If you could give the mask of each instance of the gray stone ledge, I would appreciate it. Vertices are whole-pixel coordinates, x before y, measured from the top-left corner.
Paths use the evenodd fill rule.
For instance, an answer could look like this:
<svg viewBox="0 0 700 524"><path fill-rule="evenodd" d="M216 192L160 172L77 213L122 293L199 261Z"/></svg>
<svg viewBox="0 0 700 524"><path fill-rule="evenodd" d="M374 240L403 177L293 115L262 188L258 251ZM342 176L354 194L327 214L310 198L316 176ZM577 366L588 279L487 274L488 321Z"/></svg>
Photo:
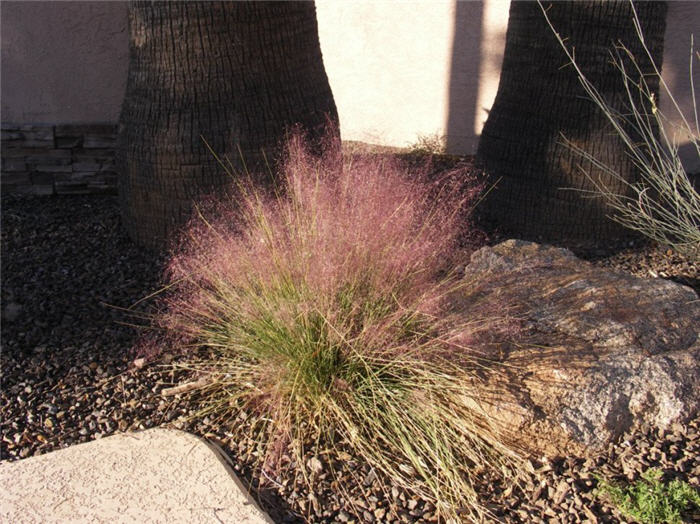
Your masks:
<svg viewBox="0 0 700 524"><path fill-rule="evenodd" d="M39 194L43 195L73 193L103 193L107 192L116 193L117 185L114 162L116 142L117 126L109 123L54 125L43 124L2 123L2 169L0 177L3 193ZM67 188L64 184L66 180L65 173L74 173L80 177L82 188ZM19 176L14 173L20 173L26 176ZM39 186L32 190L33 185Z"/></svg>

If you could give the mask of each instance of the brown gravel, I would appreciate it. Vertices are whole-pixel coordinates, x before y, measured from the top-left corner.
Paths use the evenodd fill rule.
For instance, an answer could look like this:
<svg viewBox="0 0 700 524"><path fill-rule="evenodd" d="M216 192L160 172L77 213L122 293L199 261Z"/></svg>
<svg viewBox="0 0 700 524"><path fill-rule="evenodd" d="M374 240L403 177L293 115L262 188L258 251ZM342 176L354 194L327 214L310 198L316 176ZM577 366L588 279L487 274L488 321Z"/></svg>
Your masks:
<svg viewBox="0 0 700 524"><path fill-rule="evenodd" d="M627 248L607 256L592 256L588 259L597 266L628 272L641 278L665 278L690 287L700 294L700 267L699 263L668 248L649 244L645 244L635 248Z"/></svg>
<svg viewBox="0 0 700 524"><path fill-rule="evenodd" d="M162 389L189 379L187 375L153 363L137 369L133 364L135 356L129 351L139 332L118 322L132 322L132 318L120 310L157 289L163 261L146 254L131 243L120 227L115 197L2 197L2 303L0 421L0 459L12 461L116 433L163 425L183 428L218 442L232 458L243 478L250 478L253 446L248 442L234 442L228 429L211 420L187 421L197 405L179 396L163 398ZM550 462L533 460L523 489L485 478L481 490L483 499L501 522L622 522L621 516L604 501L595 497L596 474L615 480L635 480L646 467L661 467L667 479L680 478L700 489L700 421L696 420L685 426L677 425L664 433L645 427L625 436L605 453L588 460L571 456ZM253 487L265 509L279 522L435 522L435 508L384 481L360 461L346 460L342 474L348 490L343 498L325 457L307 457L318 461L319 489L312 495L292 478L274 478ZM698 268L688 260L664 248L634 244L614 251L580 253L597 265L625 271L647 278L657 277L673 279L698 289ZM253 421L237 420L236 424L249 424Z"/></svg>

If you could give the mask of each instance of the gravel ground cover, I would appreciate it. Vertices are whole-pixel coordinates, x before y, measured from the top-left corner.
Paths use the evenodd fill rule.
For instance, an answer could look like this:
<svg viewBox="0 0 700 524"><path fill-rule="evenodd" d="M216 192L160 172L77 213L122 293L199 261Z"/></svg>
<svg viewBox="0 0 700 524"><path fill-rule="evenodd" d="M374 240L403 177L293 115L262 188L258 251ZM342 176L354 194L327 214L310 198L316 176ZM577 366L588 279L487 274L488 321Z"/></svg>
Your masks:
<svg viewBox="0 0 700 524"><path fill-rule="evenodd" d="M164 258L152 256L132 244L120 226L117 199L110 196L32 197L2 197L2 320L0 364L2 372L0 392L1 460L15 460L114 434L157 426L180 427L218 443L237 465L239 475L248 480L255 447L252 442L234 442L222 421L188 419L196 410L196 404L178 395L163 396L163 389L191 379L186 372L174 372L171 367L154 364L139 366L131 349L140 331L129 324L135 320L119 308L126 308L158 289ZM505 486L486 478L481 486L482 496L498 519L505 522L622 522L616 510L594 496L597 473L613 480L634 480L647 467L661 467L667 479L678 478L700 488L700 422L695 420L663 432L644 427L626 436L600 456L587 459L568 457L553 462L532 460L523 487ZM390 479L381 479L359 461L347 456L338 480L325 457L308 457L321 480L317 493L310 494L293 478L274 478L253 487L263 507L277 522L436 522L434 508L391 485ZM605 251L579 251L596 264L648 277L672 278L698 290L698 267L669 250L646 245L633 245L615 254ZM144 301L134 309L146 312L150 304ZM251 420L240 419L228 423L253 424ZM340 487L344 484L349 490L341 500Z"/></svg>

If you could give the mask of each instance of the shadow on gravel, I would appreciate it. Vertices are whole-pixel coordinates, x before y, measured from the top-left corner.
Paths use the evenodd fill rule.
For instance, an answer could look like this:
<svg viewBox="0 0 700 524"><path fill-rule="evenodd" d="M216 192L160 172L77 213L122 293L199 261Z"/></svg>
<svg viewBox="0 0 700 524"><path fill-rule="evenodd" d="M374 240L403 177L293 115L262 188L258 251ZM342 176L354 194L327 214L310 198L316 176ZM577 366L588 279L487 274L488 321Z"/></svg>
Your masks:
<svg viewBox="0 0 700 524"><path fill-rule="evenodd" d="M139 330L123 323L147 323L122 311L160 288L161 275L166 259L139 248L129 239L121 224L117 198L113 196L67 196L33 197L5 195L1 202L1 289L0 370L0 460L15 460L107 436L120 431L135 431L162 425L175 426L207 438L226 439L225 429L182 420L192 414L192 407L175 400L163 399L159 393L163 387L182 378L155 364L134 370L132 348L139 335ZM277 522L298 522L302 521L271 488L253 489L261 505ZM224 451L235 461L234 443L222 442ZM134 310L143 314L153 305L153 301L143 301ZM238 471L245 483L246 470Z"/></svg>
<svg viewBox="0 0 700 524"><path fill-rule="evenodd" d="M118 203L115 196L84 196L22 197L5 195L2 200L1 275L2 305L1 354L2 376L0 404L3 433L2 458L6 458L10 443L21 448L25 429L19 421L48 431L68 416L81 416L81 409L71 411L60 391L67 389L87 394L102 382L124 371L133 357L130 350L138 334L137 330L119 322L134 322L133 318L112 306L126 308L158 288L164 261L133 245L120 224ZM42 447L39 436L30 442L30 448Z"/></svg>
<svg viewBox="0 0 700 524"><path fill-rule="evenodd" d="M133 321L128 315L115 308L126 308L158 288L163 260L140 249L129 240L121 226L116 198L109 196L62 196L58 197L5 197L2 201L2 338L4 358L25 358L29 356L73 350L84 360L76 364L87 364L122 355L130 346L136 334L134 329L117 323ZM54 373L52 378L60 378Z"/></svg>

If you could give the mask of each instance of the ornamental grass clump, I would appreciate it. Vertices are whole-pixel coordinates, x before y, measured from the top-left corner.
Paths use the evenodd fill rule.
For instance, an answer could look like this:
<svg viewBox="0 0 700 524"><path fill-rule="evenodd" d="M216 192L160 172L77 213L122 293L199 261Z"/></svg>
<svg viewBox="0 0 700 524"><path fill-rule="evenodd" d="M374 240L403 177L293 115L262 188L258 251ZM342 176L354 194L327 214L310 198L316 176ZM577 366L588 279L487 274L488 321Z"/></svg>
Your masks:
<svg viewBox="0 0 700 524"><path fill-rule="evenodd" d="M483 511L473 486L479 470L507 474L518 458L480 407L480 399L487 394L487 378L500 371L488 358L487 344L513 327L489 309L492 318L466 318L450 307L450 295L469 293L462 276L452 270L465 232L466 214L480 190L469 170L456 170L430 181L419 173L410 173L393 159L342 154L339 141L327 140L319 157L311 154L302 136L293 135L280 168L280 187L269 191L239 186L233 198L195 219L168 267L174 291L157 320L171 346L189 351L203 347L208 358L190 366L205 378L196 393L207 416L215 416L234 433L242 428L240 413L255 414L254 432L259 445L258 473L263 480L290 469L312 488L322 459L327 467L349 456L369 464L381 477L434 503L443 518L476 517Z"/></svg>

